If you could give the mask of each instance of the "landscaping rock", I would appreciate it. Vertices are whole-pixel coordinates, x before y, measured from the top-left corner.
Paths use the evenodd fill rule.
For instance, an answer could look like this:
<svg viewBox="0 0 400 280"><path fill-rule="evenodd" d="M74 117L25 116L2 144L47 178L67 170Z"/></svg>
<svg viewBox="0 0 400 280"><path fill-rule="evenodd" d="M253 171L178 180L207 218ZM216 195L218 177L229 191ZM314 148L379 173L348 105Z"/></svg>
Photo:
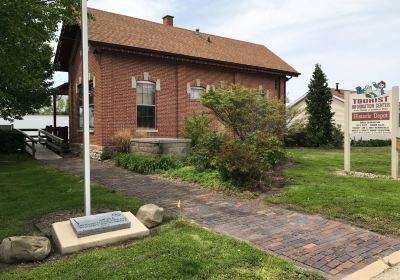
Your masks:
<svg viewBox="0 0 400 280"><path fill-rule="evenodd" d="M140 207L136 215L136 219L137 217L146 227L150 228L158 225L162 223L164 213L164 209L153 204L147 204Z"/></svg>
<svg viewBox="0 0 400 280"><path fill-rule="evenodd" d="M42 260L48 256L51 250L51 244L49 239L45 237L31 236L17 236L13 237L4 238L0 246L0 261L6 263L14 263L32 261L38 261Z"/></svg>

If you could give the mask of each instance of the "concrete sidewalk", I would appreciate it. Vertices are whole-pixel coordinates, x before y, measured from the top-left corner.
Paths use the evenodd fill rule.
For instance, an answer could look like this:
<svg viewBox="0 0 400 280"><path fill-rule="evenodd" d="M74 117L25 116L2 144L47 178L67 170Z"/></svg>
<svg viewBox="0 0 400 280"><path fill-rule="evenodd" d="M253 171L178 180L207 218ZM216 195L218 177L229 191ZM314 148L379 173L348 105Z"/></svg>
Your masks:
<svg viewBox="0 0 400 280"><path fill-rule="evenodd" d="M399 280L400 278L400 265L397 265L397 266L390 268L379 275L373 278L373 280Z"/></svg>
<svg viewBox="0 0 400 280"><path fill-rule="evenodd" d="M266 206L251 200L242 200L221 194L205 189L201 189L152 176L138 174L116 167L111 164L92 160L92 180L127 196L139 198L149 203L154 203L176 212L176 203L180 198L182 207L179 214L207 228L245 241L266 252L281 256L298 265L320 271L324 275L334 279L339 279L363 268L383 257L400 250L400 240L384 236L343 223L326 219L316 215L307 215L273 206ZM61 170L74 175L83 176L83 160L76 158L44 161Z"/></svg>
<svg viewBox="0 0 400 280"><path fill-rule="evenodd" d="M35 159L43 161L56 160L62 159L63 158L53 151L49 149L45 146L41 144L36 144L35 147L36 148Z"/></svg>

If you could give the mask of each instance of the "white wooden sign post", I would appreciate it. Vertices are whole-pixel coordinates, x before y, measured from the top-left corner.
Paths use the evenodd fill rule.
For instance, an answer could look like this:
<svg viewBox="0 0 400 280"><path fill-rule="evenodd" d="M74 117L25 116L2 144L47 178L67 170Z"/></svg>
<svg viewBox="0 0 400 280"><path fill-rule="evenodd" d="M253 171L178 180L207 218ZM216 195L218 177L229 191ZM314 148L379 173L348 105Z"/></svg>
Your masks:
<svg viewBox="0 0 400 280"><path fill-rule="evenodd" d="M385 91L386 83L382 81L379 83L373 83L375 89L371 86L366 86L363 88L357 87L357 93L351 93L345 92L345 109L344 142L344 172L349 173L351 169L351 135L386 135L391 138L391 174L394 179L398 179L398 157L397 140L399 128L399 86L393 87L391 91Z"/></svg>
<svg viewBox="0 0 400 280"><path fill-rule="evenodd" d="M398 179L398 172L399 152L397 148L397 140L399 129L399 87L397 86L392 88L392 94L393 103L392 110L392 120L391 124L392 128L391 143L391 174L394 179Z"/></svg>

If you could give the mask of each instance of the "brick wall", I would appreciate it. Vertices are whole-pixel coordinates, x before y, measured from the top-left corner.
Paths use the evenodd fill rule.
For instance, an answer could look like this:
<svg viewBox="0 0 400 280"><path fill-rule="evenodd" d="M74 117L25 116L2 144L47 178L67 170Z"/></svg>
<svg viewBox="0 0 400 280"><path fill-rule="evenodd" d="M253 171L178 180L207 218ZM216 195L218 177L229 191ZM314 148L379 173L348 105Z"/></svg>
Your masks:
<svg viewBox="0 0 400 280"><path fill-rule="evenodd" d="M270 90L270 97L277 97L285 101L284 90L284 76L241 72L197 64L192 64L119 52L108 51L94 52L94 48L90 45L89 60L89 70L92 79L95 78L94 98L95 114L94 128L90 135L92 144L102 146L111 145L111 138L118 130L128 129L136 133L136 89L132 87L131 79L133 75L137 81L143 80L145 73L148 73L148 80L153 82L160 81L160 90L156 92L156 131L147 133L149 137L181 137L181 131L185 117L206 109L196 100L191 100L187 91L188 83L195 87L200 81L200 86L205 87L213 85L218 88L222 82L227 85L234 83L258 89L261 85L264 90ZM80 82L81 76L81 58L80 51L78 47L70 63L69 81L70 107L70 133L71 143L82 143L82 133L79 129L79 99L76 87ZM79 46L79 40L76 41Z"/></svg>

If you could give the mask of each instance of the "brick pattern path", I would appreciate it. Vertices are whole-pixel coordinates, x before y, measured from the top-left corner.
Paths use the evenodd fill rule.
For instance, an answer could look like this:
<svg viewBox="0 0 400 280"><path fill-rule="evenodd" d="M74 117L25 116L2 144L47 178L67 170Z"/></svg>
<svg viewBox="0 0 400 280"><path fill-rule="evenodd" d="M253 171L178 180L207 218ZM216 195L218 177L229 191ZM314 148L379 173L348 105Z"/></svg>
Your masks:
<svg viewBox="0 0 400 280"><path fill-rule="evenodd" d="M328 220L317 215L307 215L273 206L262 205L253 201L247 201L225 196L205 189L200 189L151 176L136 174L111 165L97 161L92 161L92 180L128 196L140 198L146 202L157 204L176 212L177 199L181 199L181 214L185 217L194 221L200 225L235 238L249 242L258 248L269 253L285 257L298 265L318 270L330 278L339 279L373 262L377 259L390 254L400 249L400 240L387 237L362 229L335 221ZM48 161L47 163L71 174L83 176L83 160L75 158L69 158L60 160Z"/></svg>

